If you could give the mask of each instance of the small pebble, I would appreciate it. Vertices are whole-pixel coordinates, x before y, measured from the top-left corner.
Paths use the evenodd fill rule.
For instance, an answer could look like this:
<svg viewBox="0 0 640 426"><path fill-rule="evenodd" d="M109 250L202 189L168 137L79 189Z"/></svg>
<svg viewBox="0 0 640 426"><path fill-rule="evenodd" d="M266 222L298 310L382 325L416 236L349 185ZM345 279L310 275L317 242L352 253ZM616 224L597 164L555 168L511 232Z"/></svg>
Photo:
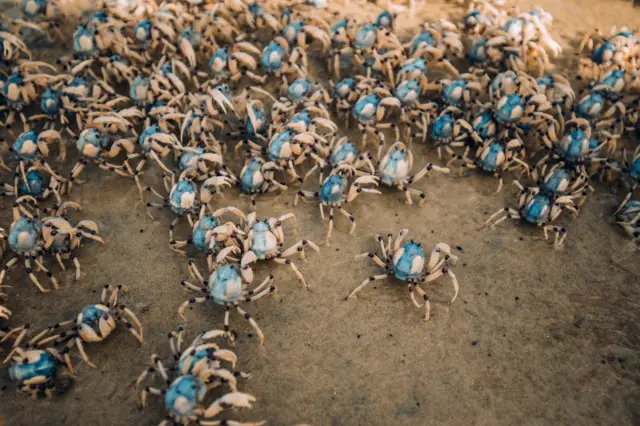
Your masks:
<svg viewBox="0 0 640 426"><path fill-rule="evenodd" d="M336 248L336 252L340 251L340 249L338 248Z"/></svg>
<svg viewBox="0 0 640 426"><path fill-rule="evenodd" d="M140 233L144 233L144 229L140 229Z"/></svg>
<svg viewBox="0 0 640 426"><path fill-rule="evenodd" d="M460 252L463 252L463 247L458 245L457 247L456 245L456 249Z"/></svg>
<svg viewBox="0 0 640 426"><path fill-rule="evenodd" d="M471 342L472 346L475 346L479 344L479 341L477 340L475 340Z"/></svg>
<svg viewBox="0 0 640 426"><path fill-rule="evenodd" d="M360 339L361 335L359 333L357 336L357 339Z"/></svg>
<svg viewBox="0 0 640 426"><path fill-rule="evenodd" d="M601 359L601 363L604 364L602 365L607 364L607 361L603 359L602 361Z"/></svg>
<svg viewBox="0 0 640 426"><path fill-rule="evenodd" d="M420 402L416 402L416 406L420 407L418 406L420 406Z"/></svg>
<svg viewBox="0 0 640 426"><path fill-rule="evenodd" d="M486 297L487 296L490 294L487 292L484 293Z"/></svg>
<svg viewBox="0 0 640 426"><path fill-rule="evenodd" d="M515 298L515 301L519 301L519 297L517 295Z"/></svg>

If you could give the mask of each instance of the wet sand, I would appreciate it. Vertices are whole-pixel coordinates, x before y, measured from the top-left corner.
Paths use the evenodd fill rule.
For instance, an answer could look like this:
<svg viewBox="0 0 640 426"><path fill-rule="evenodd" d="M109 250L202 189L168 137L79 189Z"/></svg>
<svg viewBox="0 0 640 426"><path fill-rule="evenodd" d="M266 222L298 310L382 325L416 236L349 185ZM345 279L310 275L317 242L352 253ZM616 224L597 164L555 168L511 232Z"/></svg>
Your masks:
<svg viewBox="0 0 640 426"><path fill-rule="evenodd" d="M358 219L356 235L348 235L349 222L338 214L331 246L309 253L306 263L294 259L312 288L308 292L285 265L261 264L256 270L257 281L271 272L276 276L277 294L246 306L265 332L266 344L261 347L242 318L232 314L232 327L237 333L238 368L252 373L252 378L240 383L240 389L258 397L252 410L233 413L233 418L248 421L267 420L269 425L295 425L556 424L640 424L640 337L640 266L634 245L610 217L624 194L599 184L577 219L563 219L570 232L565 248L556 252L537 229L506 221L491 232L481 228L490 213L516 202L509 177L501 194L491 197L497 182L493 177L472 171L463 176L431 176L416 185L428 193L424 207L406 205L401 192L384 188L382 196L363 194L347 209ZM153 402L144 410L139 409L133 383L153 354L170 355L166 333L183 325L190 339L196 332L222 327L223 310L205 303L186 311L186 323L177 316L178 307L187 297L179 283L187 277L187 259L168 250L169 212L157 212L157 222L147 217L132 181L92 170L85 185L75 186L71 197L85 208L73 217L96 220L106 243L103 247L87 243L80 251L84 277L75 283L71 269L61 274L61 290L41 295L19 268L9 275L9 308L14 312L10 327L28 322L39 328L74 316L84 305L97 302L103 284L124 284L130 289L121 301L137 313L145 328L145 342L141 347L125 329L118 329L103 343L86 345L89 358L99 367L93 368L76 360L77 377L71 390L51 400L33 401L16 393L12 382L0 394L0 424L13 425L148 425L160 423L164 415L162 401ZM461 249L455 271L461 286L458 300L449 305L454 290L445 278L425 287L432 299L432 320L423 322L423 312L413 307L405 285L391 279L372 284L350 301L343 300L364 278L380 271L366 260L354 261L353 255L375 249L373 235L399 231L409 227L409 237L424 244L427 250L440 241ZM565 67L575 60L570 47L588 28L640 23L640 10L623 1L542 1L535 2L554 15L553 33L566 49ZM325 231L315 202L293 206L294 189L282 195L258 199L258 214L262 217L294 212L298 223L285 225L288 246L305 237L321 244ZM460 8L431 1L413 21L399 19L398 26L411 27L420 20L460 15ZM249 200L232 189L213 206L233 205L248 210ZM414 143L416 169L428 161L438 162L436 152ZM143 180L160 188L158 175L147 173ZM10 224L9 211L0 212L5 228ZM380 10L368 4L363 12L373 16ZM8 382L7 370L1 370L0 383ZM313 189L315 178L304 186Z"/></svg>

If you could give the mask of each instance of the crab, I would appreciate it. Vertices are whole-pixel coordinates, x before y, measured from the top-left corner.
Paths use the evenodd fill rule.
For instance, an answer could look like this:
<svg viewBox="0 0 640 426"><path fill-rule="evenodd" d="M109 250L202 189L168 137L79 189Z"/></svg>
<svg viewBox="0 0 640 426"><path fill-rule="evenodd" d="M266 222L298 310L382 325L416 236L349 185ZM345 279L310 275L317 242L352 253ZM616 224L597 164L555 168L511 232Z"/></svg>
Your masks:
<svg viewBox="0 0 640 426"><path fill-rule="evenodd" d="M43 395L50 399L56 393L64 391L72 383L67 364L68 356L66 351L61 352L51 347L41 349L39 343L43 336L40 334L32 339L26 345L20 345L30 327L29 325L24 325L6 333L0 341L4 342L15 336L16 338L12 348L3 364L9 364L9 378L17 383L18 392L29 395L34 400Z"/></svg>
<svg viewBox="0 0 640 426"><path fill-rule="evenodd" d="M122 323L127 328L141 345L143 341L143 328L135 314L130 309L123 305L118 305L118 299L121 293L128 291L126 287L122 285L115 287L106 284L102 289L100 303L87 305L82 310L76 317L66 321L60 322L46 329L39 336L43 339L38 342L38 347L51 344L55 347L64 344L67 349L76 346L84 362L95 368L95 364L90 361L84 349L84 344L103 341L115 330L118 323ZM73 373L73 368L66 357L68 369Z"/></svg>
<svg viewBox="0 0 640 426"><path fill-rule="evenodd" d="M201 297L193 297L181 304L177 314L185 321L184 312L188 306L210 300L219 305L223 305L225 309L224 331L229 333L229 310L234 309L249 322L259 339L260 344L264 345L264 335L256 322L251 315L239 307L241 302L253 302L276 291L276 287L272 284L274 277L270 275L258 286L248 291L247 286L251 284L244 276L241 265L234 263L227 263L227 259L231 254L240 253L240 249L235 246L230 246L221 250L216 258L215 267L206 281L193 261L189 263L189 272L192 279L196 279L204 285L200 287L185 280L181 281L181 285L188 290L207 294Z"/></svg>
<svg viewBox="0 0 640 426"><path fill-rule="evenodd" d="M211 424L221 424L221 421L209 420L230 408L251 408L252 404L256 399L251 395L233 390L216 399L207 408L203 404L209 390L213 388L216 382L230 376L235 383L234 375L223 369L214 367L206 364L201 367L202 371L198 374L181 373L171 380L167 370L157 356L152 355L152 366L145 370L137 380L137 389L148 374L152 373L163 381L164 385L162 389L150 386L145 386L141 393L141 407L146 407L148 395L159 396L163 397L165 408L167 412L166 419L161 422L160 426L177 425L186 425L195 423L204 425ZM224 420L228 425L247 426L261 426L264 422L242 423L231 420ZM217 331L212 331L204 334L210 340L209 334L213 335ZM216 345L214 343L208 343L201 346L207 346ZM171 339L172 349L175 344L175 339ZM181 365L182 360L175 364ZM214 360L208 363L213 364ZM205 354L208 349L204 349ZM210 351L215 353L220 351Z"/></svg>
<svg viewBox="0 0 640 426"><path fill-rule="evenodd" d="M76 145L81 157L72 169L68 182L68 189L70 192L74 183L83 183L78 178L89 162L92 162L102 169L113 172L124 177L131 177L124 164L120 165L113 164L105 160L115 158L123 149L129 154L134 152L134 145L130 140L123 138L117 140L109 146L109 136L102 133L98 129L91 128L83 131L79 136Z"/></svg>
<svg viewBox="0 0 640 426"><path fill-rule="evenodd" d="M357 149L354 143L352 143L348 137L344 136L340 138L334 137L330 142L329 147L330 151L326 161L327 165L333 169L344 164L353 166L355 170L356 175L360 176L368 174L375 175L375 168L372 162L372 155L367 151L361 153ZM321 185L324 180L323 167L317 165L306 173L305 180L319 167L321 171L319 181Z"/></svg>
<svg viewBox="0 0 640 426"><path fill-rule="evenodd" d="M429 132L431 138L437 148L439 158L442 158L442 152L443 148L451 157L457 157L452 148L467 146L466 139L470 137L476 138L473 128L463 117L463 111L456 107L450 106L442 111L433 122Z"/></svg>
<svg viewBox="0 0 640 426"><path fill-rule="evenodd" d="M436 166L431 163L426 164L419 172L412 176L409 176L413 166L413 155L410 149L403 143L399 141L391 145L382 159L379 164L376 174L379 178L381 183L387 186L396 188L405 192L407 204L413 204L412 194L416 194L420 197L419 205L423 205L425 198L425 193L408 186L417 182L433 171L445 174L451 173L448 168Z"/></svg>
<svg viewBox="0 0 640 426"><path fill-rule="evenodd" d="M16 174L14 188L19 187L19 180L23 184L30 190L30 186L26 176L28 171L33 167L41 169L51 176L55 178L60 182L66 182L66 179L61 176L53 170L46 160L49 153L49 144L59 141L60 153L59 159L64 159L66 155L66 148L58 132L51 130L38 133L34 131L28 130L17 137L9 150L18 162L15 170ZM0 167L4 165L0 160Z"/></svg>
<svg viewBox="0 0 640 426"><path fill-rule="evenodd" d="M340 57L349 54L353 55L354 59L354 67L367 64L367 59L375 50L402 51L402 45L395 34L392 33L389 28L378 27L372 23L367 23L356 29L352 25L350 21L342 21L333 27L332 32L332 44L331 55L333 62L329 64L329 69L333 71L338 79L340 75Z"/></svg>
<svg viewBox="0 0 640 426"><path fill-rule="evenodd" d="M524 161L524 147L521 141L516 138L512 139L505 143L494 139L490 138L485 140L478 147L476 151L474 160L468 159L468 148L461 158L463 162L463 167L472 168L477 167L486 172L493 173L493 175L499 179L498 187L491 195L495 195L501 191L503 186L503 173L508 170L521 170L528 173L529 169L529 165ZM456 158L452 158L449 162L453 162ZM460 171L462 174L462 167Z"/></svg>
<svg viewBox="0 0 640 426"><path fill-rule="evenodd" d="M181 254L186 254L183 248L192 243L196 249L206 254L210 272L214 266L214 255L222 249L227 246L235 245L239 246L239 241L245 234L240 228L241 225L230 221L222 222L221 217L226 214L231 214L237 217L241 221L246 220L244 213L237 208L228 206L219 209L207 215L205 210L201 210L200 214L192 229L191 237L187 240L175 240L173 233L176 228L170 227L170 248L175 251Z"/></svg>
<svg viewBox="0 0 640 426"><path fill-rule="evenodd" d="M626 200L618 210L615 216L616 223L622 227L629 236L633 237L637 244L640 244L640 201L634 200Z"/></svg>
<svg viewBox="0 0 640 426"><path fill-rule="evenodd" d="M8 111L8 115L4 121L4 127L10 129L14 122L18 113L26 131L29 127L25 116L22 112L24 108L30 105L38 99L38 87L45 87L54 77L50 75L41 73L31 74L32 70L40 68L48 68L55 71L55 67L47 63L43 62L26 61L15 67L10 75L4 80L0 86L0 99L5 100L0 107L0 111Z"/></svg>
<svg viewBox="0 0 640 426"><path fill-rule="evenodd" d="M303 178L299 176L296 170L296 166L305 162L308 157L317 163L323 164L322 156L326 150L326 140L317 134L310 131L299 133L293 129L285 129L273 135L265 149L257 143L246 140L237 146L236 149L243 145L248 145L249 149L248 152L250 156L255 157L266 154L268 161L274 163L278 170L286 171L291 178L291 181L303 181Z"/></svg>
<svg viewBox="0 0 640 426"><path fill-rule="evenodd" d="M14 62L24 57L29 60L31 59L31 53L30 51L22 39L18 36L6 31L0 31L0 59L9 63Z"/></svg>
<svg viewBox="0 0 640 426"><path fill-rule="evenodd" d="M305 279L293 262L288 258L297 252L302 260L306 259L305 249L307 245L317 252L319 248L312 241L304 239L285 250L281 250L285 239L282 223L286 220L291 219L295 220L295 215L291 212L277 218L271 217L264 220L258 220L256 212L251 212L248 216L243 230L245 234L242 241L242 254L241 263L243 279L250 285L253 281L253 271L250 265L260 260L272 261L276 263L288 265L306 289L308 286Z"/></svg>
<svg viewBox="0 0 640 426"><path fill-rule="evenodd" d="M167 199L149 185L146 189L162 200L162 203L149 202L146 204L148 216L155 220L149 209L150 207L161 208L167 207L176 214L178 215L172 222L170 226L170 245L173 245L173 230L181 218L186 216L189 224L192 229L195 225L193 218L205 214L201 212L210 208L210 203L213 195L220 191L225 187L231 187L232 183L227 176L216 176L210 177L203 181L198 190L198 185L194 182L198 174L192 169L188 169L181 173L176 183L175 175L171 175L170 182L166 177L164 181L165 187L170 196Z"/></svg>
<svg viewBox="0 0 640 426"><path fill-rule="evenodd" d="M51 216L46 216L41 219L42 227L43 248L46 252L54 255L62 271L66 270L63 260L70 259L73 261L75 268L75 279L79 280L81 275L80 264L77 255L77 250L80 246L83 239L89 239L104 245L104 241L98 233L98 226L94 221L88 220L82 220L74 224L69 219L67 213L69 209L76 210L80 210L81 206L77 203L68 201L63 203L53 211Z"/></svg>
<svg viewBox="0 0 640 426"><path fill-rule="evenodd" d="M474 103L476 98L484 91L484 87L476 75L466 73L458 76L457 80L441 80L437 83L441 88L441 98L443 102L449 106L462 107L467 107Z"/></svg>
<svg viewBox="0 0 640 426"><path fill-rule="evenodd" d="M283 85L287 83L289 76L303 77L306 75L307 63L307 59L305 51L299 47L295 47L290 50L289 44L284 37L277 37L263 49L261 56L261 68L269 75L273 75L283 79Z"/></svg>
<svg viewBox="0 0 640 426"><path fill-rule="evenodd" d="M243 76L247 76L251 81L259 83L264 83L266 77L257 75L255 72L258 67L258 63L256 59L260 57L261 51L252 44L247 42L239 42L230 47L225 46L218 49L213 53L209 62L209 70L214 79L216 84L229 80L236 82L240 80Z"/></svg>
<svg viewBox="0 0 640 426"><path fill-rule="evenodd" d="M288 187L283 183L279 182L275 177L275 172L279 170L276 164L271 161L268 162L260 157L251 157L246 160L240 174L238 185L240 189L251 197L251 205L255 210L256 204L255 196L259 194L277 191L280 193L284 192Z"/></svg>
<svg viewBox="0 0 640 426"><path fill-rule="evenodd" d="M63 182L60 182L55 176L49 175L45 169L39 166L32 166L27 171L25 177L27 182L20 181L17 187L6 184L0 184L1 189L0 196L12 196L17 198L25 195L34 197L38 201L45 200L53 194L57 204L62 204L61 195L66 189Z"/></svg>
<svg viewBox="0 0 640 426"><path fill-rule="evenodd" d="M350 236L356 231L356 221L354 216L349 213L343 208L343 204L352 202L361 192L376 194L381 194L381 191L373 188L378 186L378 178L371 175L364 175L356 178L356 168L349 164L344 163L334 167L328 177L321 184L320 192L304 191L299 191L296 195L293 206L297 205L299 197L306 199L320 199L320 207L321 217L324 222L324 207L329 207L329 226L325 240L325 245L329 246L329 241L333 228L334 212L334 208L337 208L339 212L349 219L351 223ZM349 179L354 179L350 185Z"/></svg>
<svg viewBox="0 0 640 426"><path fill-rule="evenodd" d="M485 223L485 227L488 226L491 230L497 225L505 220L510 219L518 220L523 219L529 223L543 228L545 240L547 240L549 231L554 232L554 248L561 248L567 236L567 228L551 224L556 220L565 209L576 215L577 212L571 195L556 196L549 196L542 192L540 188L536 187L529 187L525 189L516 179L513 183L519 190L519 197L518 210L507 207L499 210L490 216Z"/></svg>
<svg viewBox="0 0 640 426"><path fill-rule="evenodd" d="M29 211L29 207L37 206L37 202L34 197L27 196L23 196L15 200L14 204L13 213L14 220L10 227L6 238L9 248L15 253L15 257L6 262L0 274L0 284L1 286L7 272L11 270L20 260L23 260L25 269L29 277L35 286L42 292L48 292L49 290L42 287L35 274L36 270L45 272L55 290L59 288L58 281L48 269L44 267L42 257L44 246L42 223L38 217Z"/></svg>
<svg viewBox="0 0 640 426"><path fill-rule="evenodd" d="M409 230L403 228L399 233L392 246L392 234L389 233L386 247L382 235L376 235L375 240L380 245L381 257L372 251L356 255L354 259L359 259L369 257L379 266L385 269L385 273L378 275L371 276L365 280L348 295L347 300L354 296L371 282L384 279L390 276L407 283L412 302L418 309L423 306L416 300L415 292L424 300L426 321L430 321L430 300L425 291L420 287L420 283L428 283L436 280L444 275L448 275L452 282L454 289L454 295L450 304L456 300L459 292L459 285L456 277L451 268L456 263L458 258L451 253L450 246L444 243L439 243L434 246L428 262L426 262L424 250L421 244L412 241L402 244Z"/></svg>
<svg viewBox="0 0 640 426"><path fill-rule="evenodd" d="M190 379L198 383L207 391L215 388L222 384L227 384L232 392L237 392L237 377L244 378L250 377L247 373L231 371L223 367L222 360L230 364L234 369L238 357L231 350L223 349L214 341L219 338L231 338L230 333L219 330L211 330L199 334L188 347L183 348L183 328L181 327L176 331L169 332L169 341L175 365L168 370L156 354L151 355L151 365L141 373L136 382L136 391L138 392L142 384L151 374L152 378L161 377L165 382L170 383L167 371L177 371L178 376ZM162 391L150 386L145 386L141 393L141 401L143 408L146 404L148 395L162 395ZM175 404L174 409L183 408L179 404Z"/></svg>
<svg viewBox="0 0 640 426"><path fill-rule="evenodd" d="M625 183L630 186L629 191L616 211L616 214L620 213L628 203L640 182L640 146L638 146L633 153L632 160L629 161L625 150L623 149L622 153L625 175Z"/></svg>

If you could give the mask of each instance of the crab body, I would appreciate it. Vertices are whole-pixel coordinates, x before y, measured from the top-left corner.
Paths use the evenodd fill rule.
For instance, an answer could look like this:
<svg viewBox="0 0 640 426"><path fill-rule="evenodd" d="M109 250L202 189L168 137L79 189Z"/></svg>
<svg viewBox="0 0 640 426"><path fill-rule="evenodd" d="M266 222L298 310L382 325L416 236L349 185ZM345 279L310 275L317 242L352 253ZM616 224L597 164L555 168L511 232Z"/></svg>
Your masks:
<svg viewBox="0 0 640 426"><path fill-rule="evenodd" d="M522 97L516 93L512 93L501 98L496 105L496 111L495 113L497 121L502 124L511 124L515 123L521 119L524 111L524 101Z"/></svg>
<svg viewBox="0 0 640 426"><path fill-rule="evenodd" d="M580 99L576 106L576 116L590 120L599 117L602 110L604 106L604 98L602 94L598 92L591 92Z"/></svg>
<svg viewBox="0 0 640 426"><path fill-rule="evenodd" d="M379 167L379 173L382 183L389 186L393 186L397 185L407 177L410 171L410 163L406 152L399 150L392 150L382 161Z"/></svg>
<svg viewBox="0 0 640 426"><path fill-rule="evenodd" d="M60 110L60 102L57 93L50 89L47 89L42 95L40 104L40 108L43 113L49 115L57 115Z"/></svg>
<svg viewBox="0 0 640 426"><path fill-rule="evenodd" d="M209 280L210 293L213 301L218 304L232 303L241 300L244 294L244 288L243 279L236 267L226 264L218 268L210 275Z"/></svg>
<svg viewBox="0 0 640 426"><path fill-rule="evenodd" d="M53 356L45 351L32 349L25 352L22 362L16 362L12 363L8 370L11 379L16 381L22 384L31 381L36 381L42 383L47 383L53 380L56 374L57 366L57 362Z"/></svg>
<svg viewBox="0 0 640 426"><path fill-rule="evenodd" d="M353 164L356 160L359 154L357 149L353 143L347 140L346 142L338 146L331 154L329 161L329 165L336 166L344 163L349 164Z"/></svg>
<svg viewBox="0 0 640 426"><path fill-rule="evenodd" d="M431 138L437 141L445 141L451 139L453 136L455 122L455 118L450 114L446 113L448 114L443 114L438 117L433 124L430 130L430 134Z"/></svg>
<svg viewBox="0 0 640 426"><path fill-rule="evenodd" d="M538 195L530 200L525 206L523 213L523 216L525 220L533 224L538 225L546 221L549 215L551 203L548 197L544 195Z"/></svg>
<svg viewBox="0 0 640 426"><path fill-rule="evenodd" d="M144 105L149 104L150 90L150 82L149 78L138 75L131 83L129 92L129 96L132 101L137 104Z"/></svg>
<svg viewBox="0 0 640 426"><path fill-rule="evenodd" d="M421 92L420 84L414 80L406 80L399 84L394 92L394 96L401 101L402 106L413 106L417 102Z"/></svg>
<svg viewBox="0 0 640 426"><path fill-rule="evenodd" d="M590 140L587 134L582 129L575 129L564 136L559 145L563 158L567 162L572 164L581 160L589 153L590 147Z"/></svg>
<svg viewBox="0 0 640 426"><path fill-rule="evenodd" d="M204 251L209 249L209 239L207 234L214 229L220 225L220 220L217 218L211 216L205 215L196 222L193 229L192 238L194 244L199 250Z"/></svg>
<svg viewBox="0 0 640 426"><path fill-rule="evenodd" d="M80 135L76 143L77 150L84 156L93 159L98 159L101 155L103 151L107 146L109 141L107 136L102 134L97 129L85 129Z"/></svg>
<svg viewBox="0 0 640 426"><path fill-rule="evenodd" d="M12 147L13 154L17 159L22 161L31 162L42 158L42 154L38 146L38 136L36 132L32 131L21 133L15 141Z"/></svg>
<svg viewBox="0 0 640 426"><path fill-rule="evenodd" d="M81 25L75 32L73 36L73 41L74 51L79 55L84 57L92 55L97 51L95 32L94 28L88 28Z"/></svg>
<svg viewBox="0 0 640 426"><path fill-rule="evenodd" d="M268 259L277 254L278 248L278 240L266 221L257 221L251 229L253 231L252 246L252 250L258 259L263 260Z"/></svg>
<svg viewBox="0 0 640 426"><path fill-rule="evenodd" d="M379 99L376 95L372 94L363 97L358 100L353 109L353 117L359 121L368 122L374 120L376 115L377 108L379 104Z"/></svg>
<svg viewBox="0 0 640 426"><path fill-rule="evenodd" d="M494 118L492 113L486 112L475 117L472 123L473 129L481 139L486 140L496 135L497 129L497 124Z"/></svg>
<svg viewBox="0 0 640 426"><path fill-rule="evenodd" d="M47 188L46 182L45 175L35 170L32 170L26 173L26 183L21 180L18 187L18 195L23 196L27 195L32 196L37 198L42 196Z"/></svg>
<svg viewBox="0 0 640 426"><path fill-rule="evenodd" d="M344 176L336 175L331 175L325 179L320 190L320 201L328 205L341 205L346 199L347 180Z"/></svg>
<svg viewBox="0 0 640 426"><path fill-rule="evenodd" d="M418 279L423 273L425 262L425 257L423 248L418 244L411 242L406 244L393 254L393 268L394 276L402 281L406 281L410 279Z"/></svg>
<svg viewBox="0 0 640 426"><path fill-rule="evenodd" d="M284 48L279 44L275 42L270 42L264 49L261 56L261 64L264 70L268 72L277 72L282 70L285 60L286 53Z"/></svg>
<svg viewBox="0 0 640 426"><path fill-rule="evenodd" d="M376 43L377 35L377 31L376 27L372 24L364 24L356 33L354 41L354 47L357 49L370 49L374 47Z"/></svg>
<svg viewBox="0 0 640 426"><path fill-rule="evenodd" d="M194 211L197 207L198 202L197 198L198 194L198 189L196 184L190 180L180 180L172 189L169 196L169 202L171 210L180 215Z"/></svg>
<svg viewBox="0 0 640 426"><path fill-rule="evenodd" d="M188 376L180 376L173 381L165 393L165 408L176 418L191 418L194 414L199 402L203 399L206 392L206 387L196 378Z"/></svg>
<svg viewBox="0 0 640 426"><path fill-rule="evenodd" d="M548 196L560 195L565 192L568 186L571 179L570 173L567 168L562 167L555 170L548 176L544 179L540 186L541 191Z"/></svg>
<svg viewBox="0 0 640 426"><path fill-rule="evenodd" d="M477 161L478 165L484 170L490 172L495 172L499 170L504 163L505 159L505 153L504 149L500 143L494 142L487 147L482 151Z"/></svg>
<svg viewBox="0 0 640 426"><path fill-rule="evenodd" d="M9 230L8 239L9 246L15 253L33 253L42 246L41 234L42 226L41 222L37 219L35 219L22 217L13 222Z"/></svg>
<svg viewBox="0 0 640 426"><path fill-rule="evenodd" d="M289 130L285 130L275 135L271 140L268 147L268 153L270 160L275 161L282 160L286 160L290 159L293 155L291 144L291 141L293 136L293 132Z"/></svg>
<svg viewBox="0 0 640 426"><path fill-rule="evenodd" d="M312 93L313 87L311 82L305 77L302 77L295 80L288 88L288 98L294 102L299 102L303 101L306 97Z"/></svg>

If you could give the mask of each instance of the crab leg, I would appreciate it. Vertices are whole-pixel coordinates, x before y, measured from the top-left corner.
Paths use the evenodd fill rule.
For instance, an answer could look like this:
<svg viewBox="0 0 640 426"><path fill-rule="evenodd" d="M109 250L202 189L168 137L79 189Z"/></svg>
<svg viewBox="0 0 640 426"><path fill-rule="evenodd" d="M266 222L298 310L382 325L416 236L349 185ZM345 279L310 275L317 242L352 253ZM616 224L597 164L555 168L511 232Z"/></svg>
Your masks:
<svg viewBox="0 0 640 426"><path fill-rule="evenodd" d="M255 331L259 339L260 345L264 345L264 335L258 325L256 321L252 318L250 314L245 311L241 309L237 303L232 304L240 315L241 315L248 321Z"/></svg>
<svg viewBox="0 0 640 426"><path fill-rule="evenodd" d="M284 264L289 265L294 272L298 278L303 284L305 288L309 287L307 284L305 279L296 266L291 260L278 257L279 258L274 258L273 261L280 264Z"/></svg>
<svg viewBox="0 0 640 426"><path fill-rule="evenodd" d="M366 279L347 296L346 300L350 299L352 297L373 281L382 280L388 277L388 274L383 274L379 275L371 276L370 277Z"/></svg>

